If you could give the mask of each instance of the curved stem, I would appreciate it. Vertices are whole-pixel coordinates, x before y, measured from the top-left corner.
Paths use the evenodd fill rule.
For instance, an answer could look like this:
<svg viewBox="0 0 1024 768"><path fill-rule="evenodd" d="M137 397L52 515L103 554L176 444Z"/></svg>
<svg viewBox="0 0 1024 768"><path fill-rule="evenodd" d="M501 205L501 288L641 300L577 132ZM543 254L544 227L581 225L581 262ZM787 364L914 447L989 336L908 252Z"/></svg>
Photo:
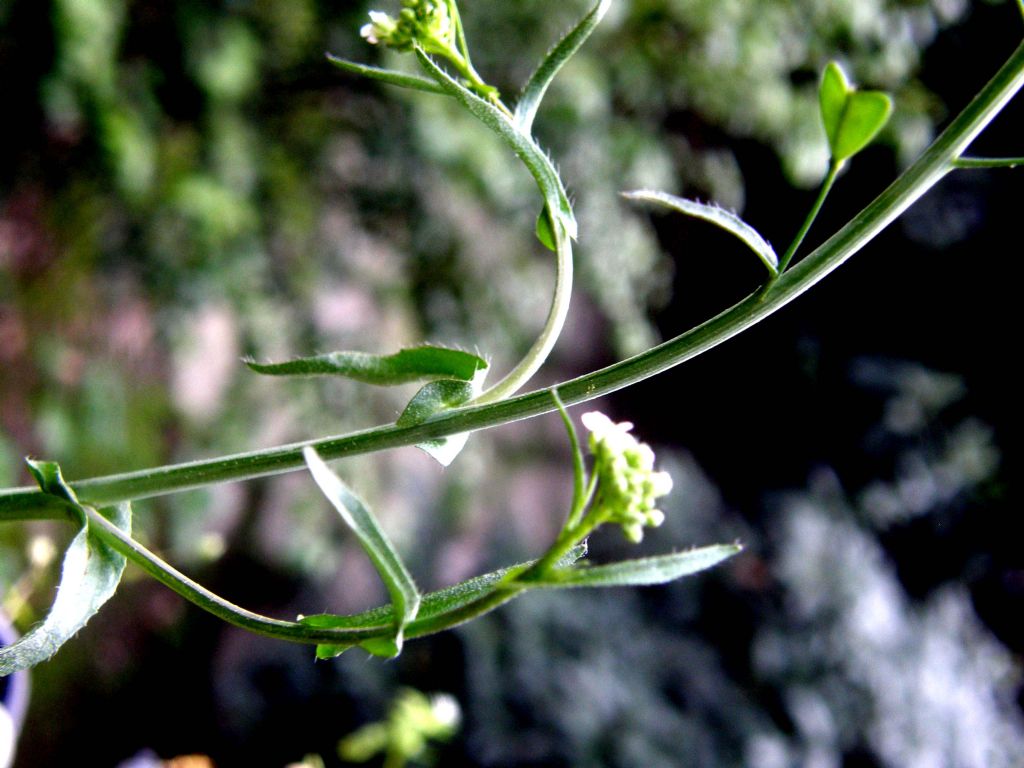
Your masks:
<svg viewBox="0 0 1024 768"><path fill-rule="evenodd" d="M386 626L370 629L327 629L266 617L237 606L202 586L168 564L90 507L83 507L87 514L90 532L95 533L114 549L136 564L148 574L190 602L228 623L261 635L306 643L356 644L372 637L385 636L393 632L393 628Z"/></svg>
<svg viewBox="0 0 1024 768"><path fill-rule="evenodd" d="M395 630L391 623L372 627L343 629L321 627L267 617L240 607L202 586L168 564L90 507L84 507L88 518L90 530L152 577L198 607L228 623L257 634L298 643L338 645L356 645L369 639L392 636ZM501 585L493 591L454 610L410 622L405 629L405 638L421 637L448 629L487 613L527 590L530 585L513 582Z"/></svg>
<svg viewBox="0 0 1024 768"><path fill-rule="evenodd" d="M779 263L776 275L784 273L820 211L826 198L829 193L843 164L832 160L830 164L827 175L821 186L818 196L796 236Z"/></svg>
<svg viewBox="0 0 1024 768"><path fill-rule="evenodd" d="M680 364L743 331L789 303L840 266L954 168L954 161L1024 84L1024 42L1001 69L912 166L840 230L763 291L759 291L702 324L635 357L556 386L565 405L579 403L613 392ZM239 480L289 471L303 466L302 447L312 445L326 460L418 443L434 438L494 426L556 410L548 389L496 402L456 409L412 427L383 426L338 437L331 437L216 458L69 483L83 503L105 506L120 501L160 495L226 481ZM0 520L18 518L22 509L42 510L41 492L30 487L0 491Z"/></svg>
<svg viewBox="0 0 1024 768"><path fill-rule="evenodd" d="M470 405L483 405L506 399L522 388L544 363L557 340L564 324L570 304L573 276L572 248L570 239L560 223L555 223L553 227L556 247L556 276L553 298L545 324L540 334L524 357L505 377L474 400ZM554 212L549 212L550 221L559 222Z"/></svg>
<svg viewBox="0 0 1024 768"><path fill-rule="evenodd" d="M578 524L588 501L587 485L588 485L582 452L577 434L573 423L558 394L556 389L552 389L552 398L559 412L566 430L572 455L573 471L573 495L570 510L562 529L571 528Z"/></svg>

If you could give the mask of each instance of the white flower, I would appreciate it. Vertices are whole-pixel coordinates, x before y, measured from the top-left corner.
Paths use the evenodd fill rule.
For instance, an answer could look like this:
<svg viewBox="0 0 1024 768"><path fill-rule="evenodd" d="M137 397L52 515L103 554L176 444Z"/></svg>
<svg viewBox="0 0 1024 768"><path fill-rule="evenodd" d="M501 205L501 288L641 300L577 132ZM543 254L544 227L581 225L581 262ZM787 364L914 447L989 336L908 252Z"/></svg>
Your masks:
<svg viewBox="0 0 1024 768"><path fill-rule="evenodd" d="M591 433L589 445L594 458L594 472L599 482L591 513L608 522L621 525L625 536L632 542L642 541L644 527L657 527L664 522L664 512L654 507L656 499L667 494L672 489L672 479L666 471L654 471L655 454L650 446L639 441L630 433L634 425L629 422L615 423L602 413L594 411L583 414L582 422Z"/></svg>
<svg viewBox="0 0 1024 768"><path fill-rule="evenodd" d="M379 44L383 41L386 43L396 30L397 24L396 20L391 17L386 13L378 11L370 11L369 14L371 21L363 26L360 30L360 35L371 44Z"/></svg>

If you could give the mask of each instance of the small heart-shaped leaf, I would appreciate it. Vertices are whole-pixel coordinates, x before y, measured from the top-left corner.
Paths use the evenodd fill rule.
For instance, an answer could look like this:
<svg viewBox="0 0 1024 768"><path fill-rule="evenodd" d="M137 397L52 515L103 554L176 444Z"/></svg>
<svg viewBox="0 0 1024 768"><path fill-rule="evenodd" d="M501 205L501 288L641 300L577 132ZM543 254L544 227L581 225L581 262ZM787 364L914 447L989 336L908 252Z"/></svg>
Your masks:
<svg viewBox="0 0 1024 768"><path fill-rule="evenodd" d="M888 94L880 91L861 91L852 86L837 63L831 61L824 71L819 92L820 112L834 162L841 163L859 152L874 139L889 119L892 109L892 101Z"/></svg>

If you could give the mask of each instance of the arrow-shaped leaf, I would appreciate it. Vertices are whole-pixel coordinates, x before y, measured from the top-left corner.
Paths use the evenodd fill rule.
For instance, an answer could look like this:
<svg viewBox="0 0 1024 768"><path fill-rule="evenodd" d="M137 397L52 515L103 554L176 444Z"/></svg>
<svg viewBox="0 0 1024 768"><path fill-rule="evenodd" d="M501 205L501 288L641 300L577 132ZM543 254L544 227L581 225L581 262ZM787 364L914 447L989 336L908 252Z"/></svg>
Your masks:
<svg viewBox="0 0 1024 768"><path fill-rule="evenodd" d="M642 586L664 584L707 569L735 555L743 548L739 544L726 545L715 545L672 554L624 561L608 565L584 566L549 570L531 584L554 588L586 587Z"/></svg>
<svg viewBox="0 0 1024 768"><path fill-rule="evenodd" d="M63 644L73 637L115 592L125 566L125 558L89 532L84 511L78 503L73 492L62 479L58 465L51 462L29 462L29 466L44 492L60 497L68 504L69 510L81 523L81 528L69 545L64 557L57 594L46 618L13 644L0 649L0 677L34 666L52 657ZM131 507L126 503L99 511L128 534L131 529Z"/></svg>
<svg viewBox="0 0 1024 768"><path fill-rule="evenodd" d="M611 0L599 0L592 10L554 46L531 76L525 86L515 110L514 121L522 132L529 134L538 109L548 87L564 64L576 53L597 26L611 5Z"/></svg>
<svg viewBox="0 0 1024 768"><path fill-rule="evenodd" d="M756 230L733 213L719 207L705 204L656 191L640 190L622 193L625 198L660 204L687 215L702 219L718 226L739 238L757 255L773 277L778 271L778 258L773 248Z"/></svg>
<svg viewBox="0 0 1024 768"><path fill-rule="evenodd" d="M824 70L819 92L820 112L834 163L841 163L859 152L873 140L889 119L892 109L892 101L888 94L880 91L861 91L853 87L840 67L836 62L830 62Z"/></svg>
<svg viewBox="0 0 1024 768"><path fill-rule="evenodd" d="M306 463L320 489L337 510L346 524L351 528L381 577L391 597L393 636L367 641L362 645L373 654L392 658L401 652L404 628L417 614L420 603L420 594L398 553L370 511L327 466L312 447L307 446L303 452Z"/></svg>

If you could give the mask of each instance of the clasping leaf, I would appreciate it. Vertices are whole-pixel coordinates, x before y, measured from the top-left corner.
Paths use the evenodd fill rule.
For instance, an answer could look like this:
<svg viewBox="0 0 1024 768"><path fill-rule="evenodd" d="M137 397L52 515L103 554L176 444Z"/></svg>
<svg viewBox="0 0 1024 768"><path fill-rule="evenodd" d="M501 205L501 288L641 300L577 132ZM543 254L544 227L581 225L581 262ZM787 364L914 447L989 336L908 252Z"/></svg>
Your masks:
<svg viewBox="0 0 1024 768"><path fill-rule="evenodd" d="M81 527L69 545L64 557L57 594L46 618L12 645L0 649L0 677L34 666L52 657L62 645L75 635L115 592L125 567L125 558L89 532L85 511L63 479L56 463L28 461L29 467L43 491L63 499ZM126 534L131 532L131 507L124 503L99 511Z"/></svg>
<svg viewBox="0 0 1024 768"><path fill-rule="evenodd" d="M477 355L460 350L436 346L422 345L401 350L393 355L376 355L360 352L335 352L277 363L259 363L249 360L244 361L253 370L261 374L287 376L336 375L371 384L387 386L419 381L429 381L411 400L397 421L398 426L414 426L443 411L464 405L481 393L489 366L487 361ZM468 433L433 439L417 446L447 467L464 447Z"/></svg>
<svg viewBox="0 0 1024 768"><path fill-rule="evenodd" d="M529 561L477 576L449 587L425 594L422 598L417 616L407 627L407 631L416 635L423 635L453 626L465 620L459 614L466 607L489 596L508 581L508 577L527 570L538 561ZM298 617L300 623L320 628L345 629L362 629L389 624L393 618L394 612L392 606L383 606L358 614L346 616L323 614ZM586 556L587 548L584 543L573 548L555 564L557 568L567 568ZM322 644L317 647L317 658L324 659L338 656L352 646L330 644ZM510 591L509 599L517 595L519 591Z"/></svg>

